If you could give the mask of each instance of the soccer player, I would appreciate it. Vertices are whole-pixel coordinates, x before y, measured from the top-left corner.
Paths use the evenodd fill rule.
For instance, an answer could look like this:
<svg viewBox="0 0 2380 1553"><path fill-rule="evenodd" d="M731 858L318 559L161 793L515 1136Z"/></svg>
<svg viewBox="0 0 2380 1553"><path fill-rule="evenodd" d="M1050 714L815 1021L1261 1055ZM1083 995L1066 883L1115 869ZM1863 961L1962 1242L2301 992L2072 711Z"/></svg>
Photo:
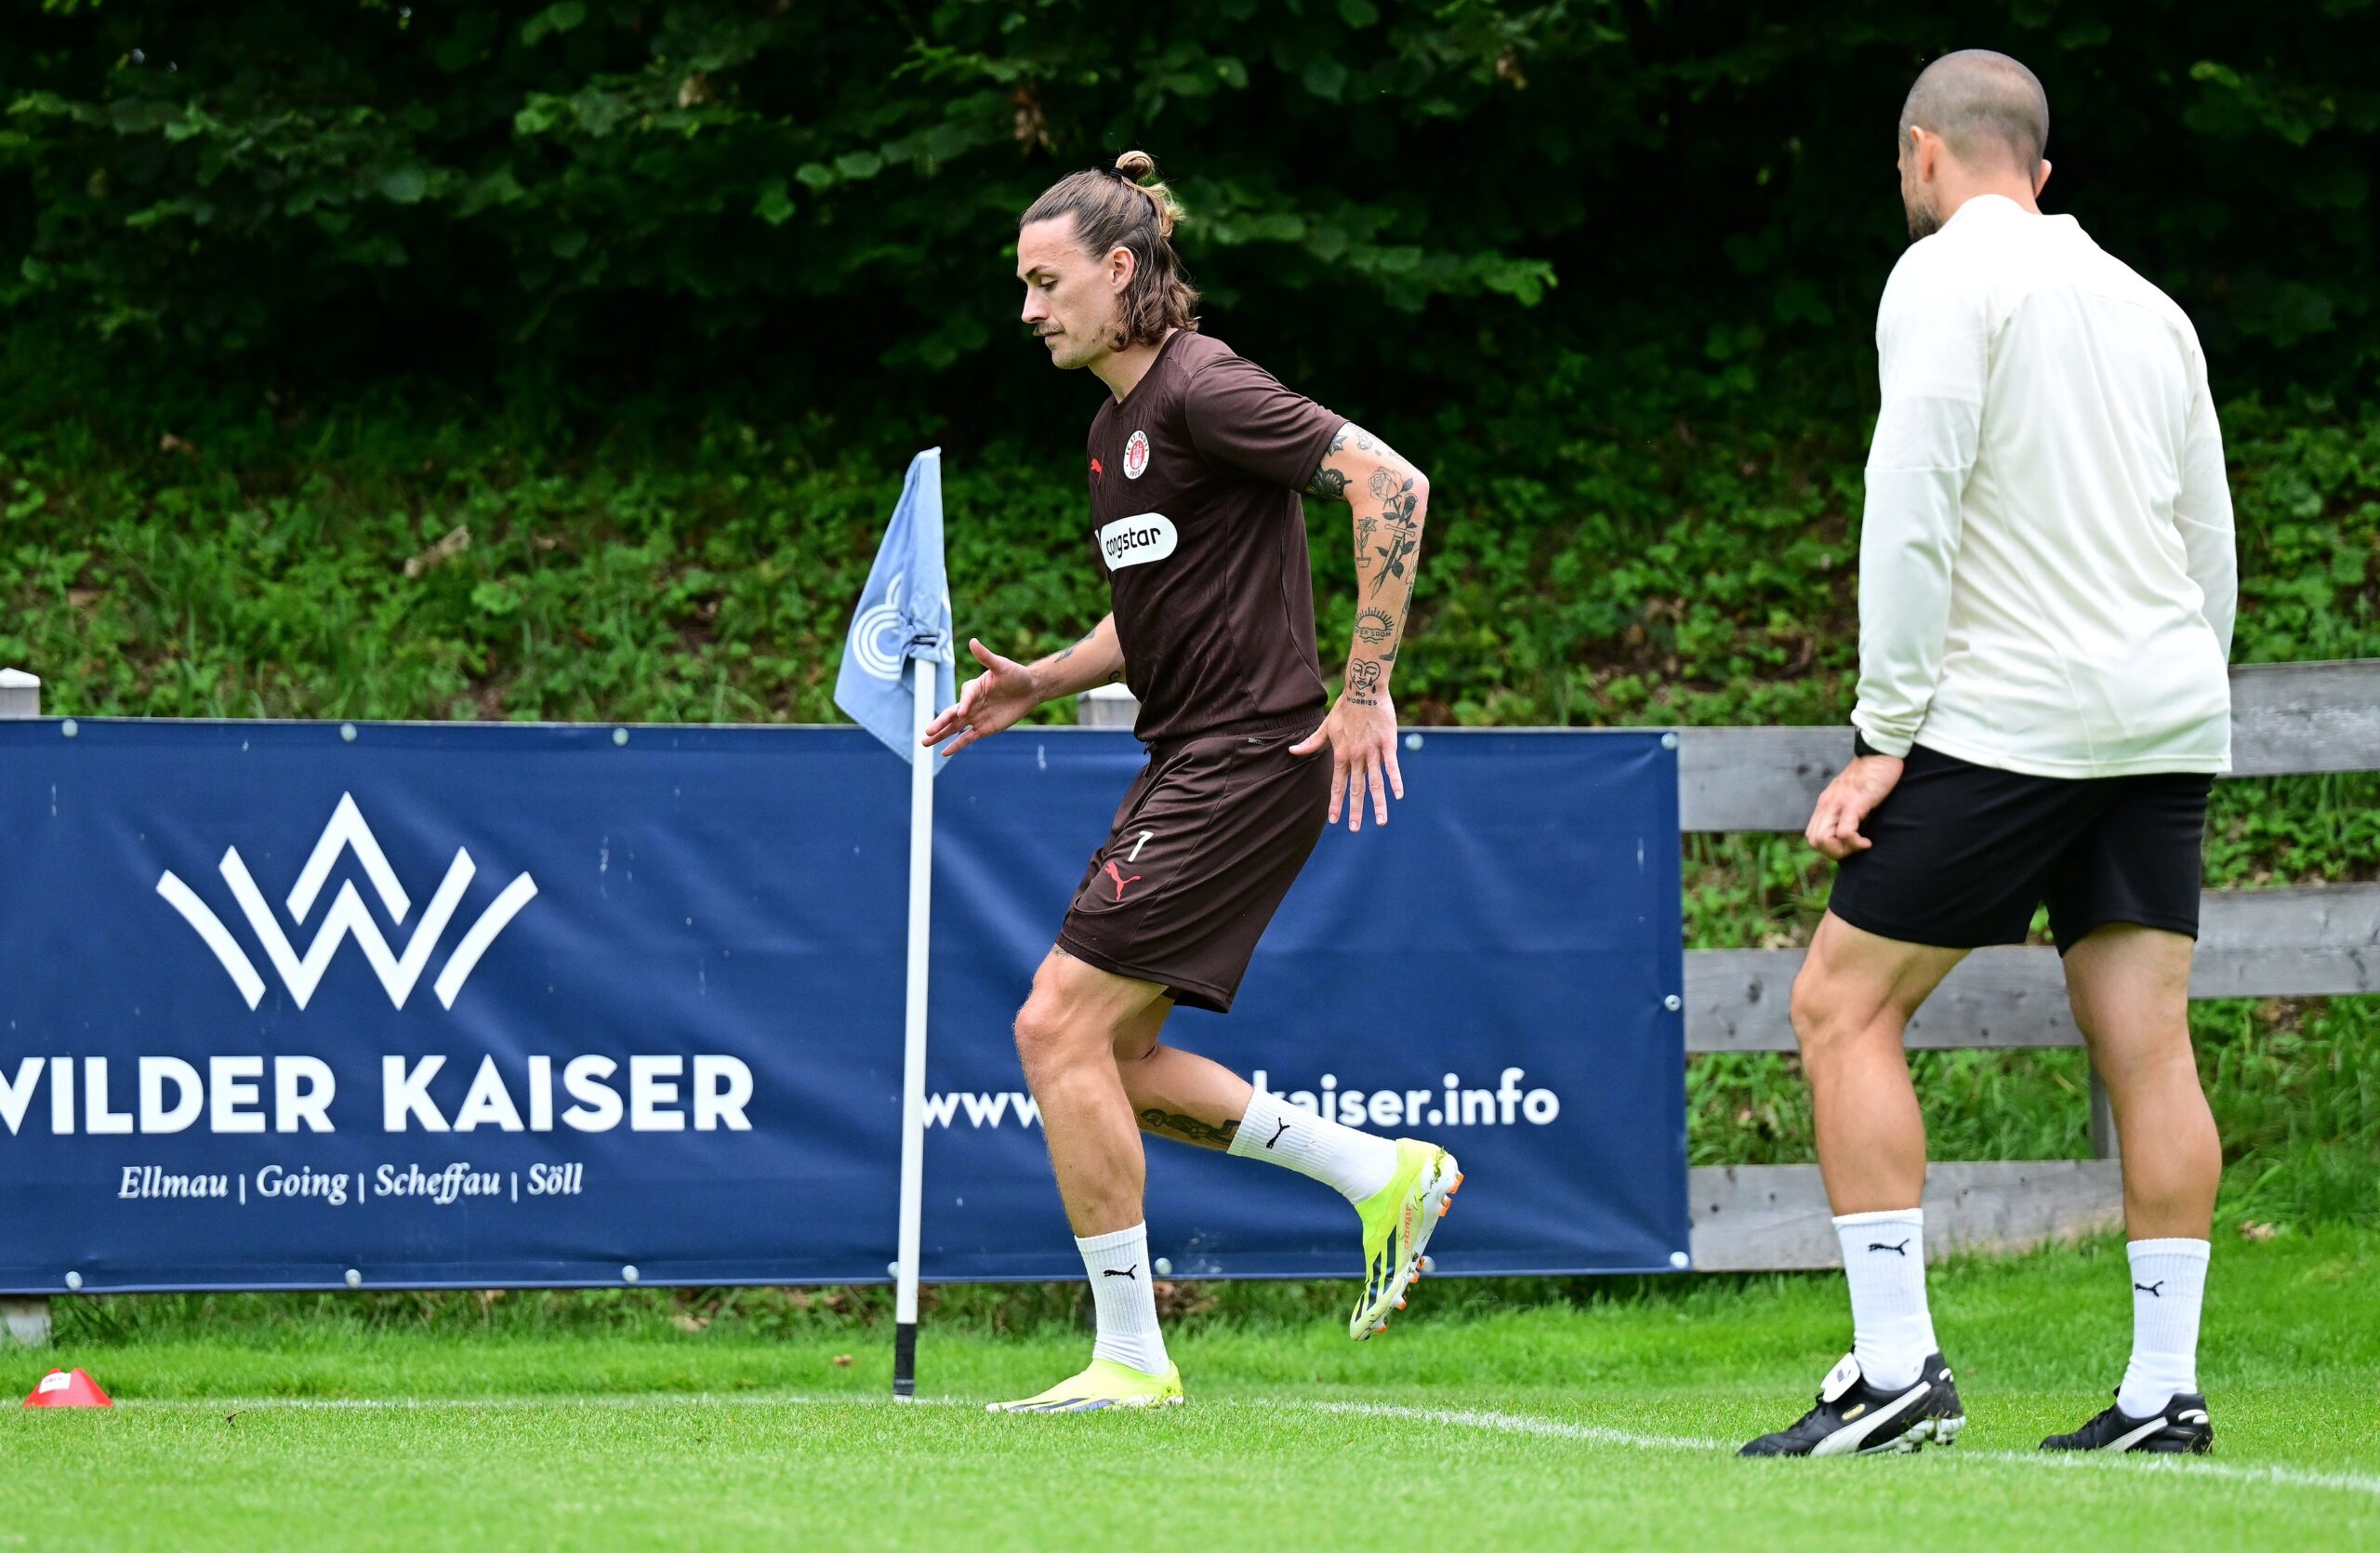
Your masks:
<svg viewBox="0 0 2380 1553"><path fill-rule="evenodd" d="M1046 1412L1180 1404L1184 1391L1158 1329L1143 1216L1144 1161L1140 1131L1289 1168L1338 1189L1360 1215L1367 1275L1348 1329L1359 1340L1385 1328L1461 1179L1453 1156L1430 1143L1376 1136L1303 1110L1159 1037L1175 1004L1227 1013L1257 941L1328 824L1387 823L1389 794L1403 797L1390 688L1429 497L1425 476L1376 436L1306 400L1197 327L1197 300L1170 242L1180 209L1145 153L1057 181L1022 217L1017 248L1023 317L1059 368L1091 370L1108 390L1088 437L1089 536L1110 584L1112 612L1077 644L1026 666L969 643L983 670L927 730L926 741L957 751L1009 727L1038 705L1123 676L1141 704L1136 731L1150 758L1125 795L1015 1022L1015 1039L1093 1295L1098 1332L1090 1367L1037 1396L992 1410ZM1343 690L1332 705L1319 670L1302 494L1352 505L1358 600Z"/></svg>
<svg viewBox="0 0 2380 1553"><path fill-rule="evenodd" d="M2182 309L2036 198L2049 177L2047 99L2033 73L2004 55L1972 50L1940 58L1919 75L1899 117L1898 170L1911 243L1885 287L1877 325L1883 402L1867 465L1855 759L1818 798L1806 838L1842 867L1791 1000L1812 1093L1818 1153L1846 1268L1856 1339L1806 1416L1744 1447L1745 1455L1867 1453L1952 1440L1964 1419L1925 1304L1922 1200L1926 1144L1900 1041L1907 1020L1971 949L2020 942L2045 902L2077 1021L2113 1104L2121 1148L2135 1336L2113 1405L2043 1449L2205 1453L2213 1437L2194 1359L2221 1156L2185 1020L2209 785L2229 762L2228 654L2237 596L2232 513L2204 359Z"/></svg>

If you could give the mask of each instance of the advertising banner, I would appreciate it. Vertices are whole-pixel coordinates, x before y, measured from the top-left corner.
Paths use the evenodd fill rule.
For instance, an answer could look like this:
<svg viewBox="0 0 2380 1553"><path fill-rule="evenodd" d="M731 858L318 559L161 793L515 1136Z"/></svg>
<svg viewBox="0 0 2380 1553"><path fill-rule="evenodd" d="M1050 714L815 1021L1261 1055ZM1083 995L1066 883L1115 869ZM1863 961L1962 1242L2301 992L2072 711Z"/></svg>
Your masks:
<svg viewBox="0 0 2380 1553"><path fill-rule="evenodd" d="M0 1291L867 1281L886 1279L894 1243L902 1038L906 768L858 729L35 721L0 724ZM1175 1013L1165 1035L1353 1123L1447 1143L1473 1177L1434 1251L1447 1273L1667 1269L1686 1246L1675 763L1657 733L1426 734L1402 756L1410 795L1386 830L1327 836L1264 942L1232 1015ZM1079 1275L1008 1031L1075 884L1143 755L1122 733L1019 729L960 756L939 784L923 1269L929 1281ZM1359 1270L1355 1215L1329 1190L1289 1173L1149 1139L1151 1248L1180 1276L1352 1276Z"/></svg>

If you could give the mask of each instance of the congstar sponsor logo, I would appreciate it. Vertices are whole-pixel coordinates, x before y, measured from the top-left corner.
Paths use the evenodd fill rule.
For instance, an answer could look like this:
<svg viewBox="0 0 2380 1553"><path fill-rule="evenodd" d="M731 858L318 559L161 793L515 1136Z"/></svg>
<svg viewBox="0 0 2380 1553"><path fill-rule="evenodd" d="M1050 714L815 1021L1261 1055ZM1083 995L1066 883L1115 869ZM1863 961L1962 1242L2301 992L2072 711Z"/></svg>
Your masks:
<svg viewBox="0 0 2380 1553"><path fill-rule="evenodd" d="M1178 538L1174 524L1164 514L1150 512L1119 519L1102 527L1098 537L1103 554L1111 570L1163 560L1176 551Z"/></svg>

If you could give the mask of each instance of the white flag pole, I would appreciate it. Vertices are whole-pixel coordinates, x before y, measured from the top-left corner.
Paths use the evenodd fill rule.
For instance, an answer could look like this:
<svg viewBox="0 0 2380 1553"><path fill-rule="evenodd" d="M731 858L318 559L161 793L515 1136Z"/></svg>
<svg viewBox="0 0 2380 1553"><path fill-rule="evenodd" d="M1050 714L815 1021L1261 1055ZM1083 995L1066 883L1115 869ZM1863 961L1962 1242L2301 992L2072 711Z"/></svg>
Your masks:
<svg viewBox="0 0 2380 1553"><path fill-rule="evenodd" d="M928 983L931 909L934 751L921 747L925 731L936 713L937 665L927 657L909 659L915 678L914 744L911 756L911 813L906 1046L904 1069L893 1393L896 1400L914 1400L921 1226Z"/></svg>

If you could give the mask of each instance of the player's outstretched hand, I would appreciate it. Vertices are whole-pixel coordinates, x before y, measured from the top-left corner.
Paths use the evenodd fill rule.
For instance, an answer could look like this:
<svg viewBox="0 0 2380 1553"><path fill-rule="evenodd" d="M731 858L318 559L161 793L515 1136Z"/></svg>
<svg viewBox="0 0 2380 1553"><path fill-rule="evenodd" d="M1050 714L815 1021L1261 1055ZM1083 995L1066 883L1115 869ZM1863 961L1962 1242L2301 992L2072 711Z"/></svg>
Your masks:
<svg viewBox="0 0 2380 1553"><path fill-rule="evenodd" d="M951 756L970 744L1012 726L1040 703L1031 668L997 655L971 637L968 649L986 671L965 684L956 702L930 723L921 742L929 748L959 735L943 753Z"/></svg>
<svg viewBox="0 0 2380 1553"><path fill-rule="evenodd" d="M1901 777L1904 763L1900 758L1878 754L1856 757L1820 794L1805 837L1815 849L1838 861L1856 852L1869 849L1874 843L1859 832L1860 825L1873 809L1889 794Z"/></svg>
<svg viewBox="0 0 2380 1553"><path fill-rule="evenodd" d="M1342 696L1312 736L1291 748L1290 754L1306 755L1329 747L1334 763L1328 824L1337 824L1344 805L1351 832L1362 830L1365 794L1368 789L1376 822L1383 827L1389 819L1388 797L1392 793L1400 801L1405 795L1396 756L1397 727L1392 703L1383 692L1373 704L1356 704Z"/></svg>

